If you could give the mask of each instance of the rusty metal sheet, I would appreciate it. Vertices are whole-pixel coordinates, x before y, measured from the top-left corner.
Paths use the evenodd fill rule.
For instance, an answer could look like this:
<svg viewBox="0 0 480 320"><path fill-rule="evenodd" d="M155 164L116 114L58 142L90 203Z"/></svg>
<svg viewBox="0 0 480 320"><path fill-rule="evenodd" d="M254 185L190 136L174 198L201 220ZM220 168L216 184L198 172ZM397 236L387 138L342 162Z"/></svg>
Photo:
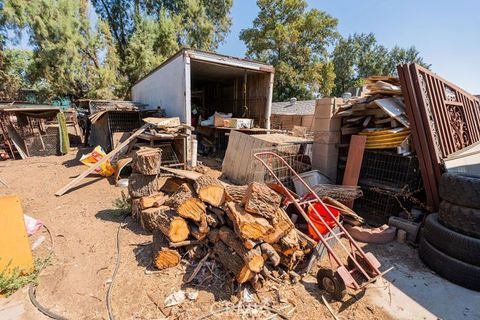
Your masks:
<svg viewBox="0 0 480 320"><path fill-rule="evenodd" d="M474 96L455 85L445 80L428 70L416 64L405 64L397 67L400 78L402 90L405 98L406 112L410 120L414 146L419 158L422 177L427 194L427 204L433 210L437 210L440 199L438 195L438 182L442 171L441 166L444 159L450 155L480 140L480 101Z"/></svg>

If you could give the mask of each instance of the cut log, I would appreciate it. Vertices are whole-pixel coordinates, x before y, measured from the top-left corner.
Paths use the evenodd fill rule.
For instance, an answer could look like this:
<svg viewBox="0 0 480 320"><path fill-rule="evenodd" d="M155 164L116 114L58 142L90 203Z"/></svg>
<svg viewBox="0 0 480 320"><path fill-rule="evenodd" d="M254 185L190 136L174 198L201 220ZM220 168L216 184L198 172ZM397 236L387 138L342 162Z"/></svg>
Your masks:
<svg viewBox="0 0 480 320"><path fill-rule="evenodd" d="M271 261L273 266L278 266L280 262L280 257L274 248L270 244L266 243L263 243L259 245L260 248L265 260L269 260Z"/></svg>
<svg viewBox="0 0 480 320"><path fill-rule="evenodd" d="M246 193L248 186L246 185L241 186L231 185L227 185L225 186L226 194L226 201L231 201L239 203L241 203L241 202L243 198Z"/></svg>
<svg viewBox="0 0 480 320"><path fill-rule="evenodd" d="M177 177L163 177L158 179L160 180L159 187L160 191L170 195L177 191L180 186L184 183L185 183L185 180Z"/></svg>
<svg viewBox="0 0 480 320"><path fill-rule="evenodd" d="M229 249L222 241L218 241L214 244L213 251L217 261L221 263L227 271L234 275L237 282L241 284L247 282L252 278L254 274L237 254Z"/></svg>
<svg viewBox="0 0 480 320"><path fill-rule="evenodd" d="M193 223L190 223L189 226L190 232L192 236L196 239L201 241L202 240L207 239L205 238L209 235L209 231L208 227L205 231L205 229L201 229L200 227Z"/></svg>
<svg viewBox="0 0 480 320"><path fill-rule="evenodd" d="M215 207L219 207L223 205L225 201L225 194L226 196L225 188L221 182L217 179L207 175L203 175L195 180L195 189L197 193L199 198L205 202Z"/></svg>
<svg viewBox="0 0 480 320"><path fill-rule="evenodd" d="M221 227L224 223L218 217L218 216L208 210L207 209L206 219L208 226L212 228L216 228Z"/></svg>
<svg viewBox="0 0 480 320"><path fill-rule="evenodd" d="M225 220L224 215L225 215L224 211L218 208L213 207L209 207L208 209L207 207L207 215L213 215L219 227L220 226L225 225ZM208 220L207 221L208 223Z"/></svg>
<svg viewBox="0 0 480 320"><path fill-rule="evenodd" d="M292 255L295 251L301 250L299 239L299 237L296 231L296 229L292 229L289 233L280 239L278 243L273 245L276 250L277 251L282 253L283 255L288 256Z"/></svg>
<svg viewBox="0 0 480 320"><path fill-rule="evenodd" d="M275 231L269 235L265 238L265 242L272 244L278 242L279 239L283 237L287 234L294 228L294 224L293 223L287 214L282 208L278 208L276 214L276 222L272 224L275 230Z"/></svg>
<svg viewBox="0 0 480 320"><path fill-rule="evenodd" d="M133 153L132 162L132 168L136 173L140 173L144 175L156 175L160 173L161 159L161 152L162 152L160 148L141 148Z"/></svg>
<svg viewBox="0 0 480 320"><path fill-rule="evenodd" d="M244 239L243 242L244 247L248 249L249 250L254 248L258 243L250 239Z"/></svg>
<svg viewBox="0 0 480 320"><path fill-rule="evenodd" d="M153 207L159 207L163 205L168 198L168 196L161 192L159 192L151 195L140 198L140 205L141 209L145 209Z"/></svg>
<svg viewBox="0 0 480 320"><path fill-rule="evenodd" d="M277 222L277 210L280 206L281 200L281 196L264 184L255 182L250 183L244 196L241 203L245 206L245 211L259 215L271 220L275 223Z"/></svg>
<svg viewBox="0 0 480 320"><path fill-rule="evenodd" d="M175 211L166 206L162 206L157 208L152 208L146 209L142 211L142 226L147 230L160 230L172 243L183 241L187 239L189 235L189 229L186 221L182 218L177 215Z"/></svg>
<svg viewBox="0 0 480 320"><path fill-rule="evenodd" d="M240 205L240 204L232 202L227 202L227 214L229 218L232 222L234 226L235 231L241 238L246 239L259 240L263 240L269 236L269 234L273 233L274 229L265 218L245 212Z"/></svg>
<svg viewBox="0 0 480 320"><path fill-rule="evenodd" d="M250 250L246 249L243 245L243 243L239 237L234 233L234 231L227 227L223 227L219 229L219 236L222 241L229 247L235 251L242 259L251 271L259 273L262 269L264 264L264 259L261 252L259 248L257 249L253 248Z"/></svg>
<svg viewBox="0 0 480 320"><path fill-rule="evenodd" d="M131 204L132 216L133 220L138 221L140 220L141 212L142 209L140 204L141 198L132 198L131 200Z"/></svg>
<svg viewBox="0 0 480 320"><path fill-rule="evenodd" d="M163 234L156 230L153 234L153 241L152 245L153 261L155 266L160 270L161 270L178 265L180 263L181 257L177 250L168 247L168 242L165 238Z"/></svg>
<svg viewBox="0 0 480 320"><path fill-rule="evenodd" d="M190 219L197 222L201 222L205 218L206 212L206 205L199 199L194 196L196 196L194 191L190 185L184 182L178 189L165 203L167 205L171 207L177 211L182 217Z"/></svg>
<svg viewBox="0 0 480 320"><path fill-rule="evenodd" d="M129 178L128 190L131 197L134 198L138 198L151 195L157 192L159 188L157 180L155 176L147 176L136 173L132 173Z"/></svg>

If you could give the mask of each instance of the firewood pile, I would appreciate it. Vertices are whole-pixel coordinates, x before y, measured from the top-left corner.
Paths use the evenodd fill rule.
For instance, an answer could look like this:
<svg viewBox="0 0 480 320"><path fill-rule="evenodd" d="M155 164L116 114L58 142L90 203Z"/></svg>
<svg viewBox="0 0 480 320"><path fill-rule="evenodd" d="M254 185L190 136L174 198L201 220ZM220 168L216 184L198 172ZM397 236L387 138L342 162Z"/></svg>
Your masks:
<svg viewBox="0 0 480 320"><path fill-rule="evenodd" d="M287 214L281 207L282 196L265 185L256 182L243 186L237 186L226 184L208 175L199 174L194 179L161 174L161 150L151 148L144 148L135 152L132 162L133 172L129 179L129 193L131 197L132 213L133 218L139 221L144 229L153 233L153 264L160 270L178 265L187 252L193 248L200 248L224 267L237 283L251 283L254 288L261 286L265 280L275 278L288 279L299 276L293 270L313 248L314 242L307 236L297 230Z"/></svg>

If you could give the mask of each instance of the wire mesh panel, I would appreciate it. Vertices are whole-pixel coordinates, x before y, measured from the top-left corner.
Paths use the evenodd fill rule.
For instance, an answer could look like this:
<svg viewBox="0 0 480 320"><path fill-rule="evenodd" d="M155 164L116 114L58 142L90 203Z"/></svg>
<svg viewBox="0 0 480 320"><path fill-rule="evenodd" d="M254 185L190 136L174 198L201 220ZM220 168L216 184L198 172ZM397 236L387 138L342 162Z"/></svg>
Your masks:
<svg viewBox="0 0 480 320"><path fill-rule="evenodd" d="M165 166L170 166L172 167L177 166L181 166L184 164L179 161L177 154L175 152L171 143L168 143L164 144L160 144L158 147L162 150L161 161L162 165Z"/></svg>
<svg viewBox="0 0 480 320"><path fill-rule="evenodd" d="M111 135L115 132L131 132L137 129L141 126L140 117L138 112L120 112L117 111L113 112L108 112L108 118Z"/></svg>
<svg viewBox="0 0 480 320"><path fill-rule="evenodd" d="M261 152L273 152L282 157L295 172L302 173L311 170L310 157L311 156L303 154L304 146L300 145L286 145L282 146L267 148L254 149L253 154ZM266 155L261 157L267 163L274 173L285 186L295 192L295 190L292 178L293 174L291 170L281 161L275 157ZM262 165L256 160L251 163L251 169L254 173L254 181L266 183L277 182L273 175Z"/></svg>
<svg viewBox="0 0 480 320"><path fill-rule="evenodd" d="M416 156L406 156L395 154L388 152L366 150L362 162L360 177L360 182L376 185L380 187L387 187L395 189L414 190L421 188L421 180L420 171L418 165L418 161Z"/></svg>

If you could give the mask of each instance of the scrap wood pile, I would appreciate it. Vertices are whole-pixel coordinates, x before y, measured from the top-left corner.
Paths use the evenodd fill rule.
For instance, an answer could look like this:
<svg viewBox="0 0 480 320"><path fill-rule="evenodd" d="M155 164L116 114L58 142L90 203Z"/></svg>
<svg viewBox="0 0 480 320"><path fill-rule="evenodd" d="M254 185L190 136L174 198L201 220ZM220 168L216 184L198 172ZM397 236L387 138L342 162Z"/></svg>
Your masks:
<svg viewBox="0 0 480 320"><path fill-rule="evenodd" d="M178 265L183 255L193 247L201 248L222 265L235 279L238 283L251 283L255 289L267 278L278 277L288 278L298 276L293 269L313 248L312 240L297 230L287 214L280 206L282 197L266 185L259 183L252 183L247 186L236 186L225 184L210 176L192 172L188 179L171 176L159 175L161 170L161 150L143 147L133 155L133 172L129 179L129 192L131 199L133 218L139 221L144 229L153 233L153 264L159 269L164 269Z"/></svg>
<svg viewBox="0 0 480 320"><path fill-rule="evenodd" d="M147 138L151 137L164 138L173 138L180 135L185 134L185 129L193 130L194 128L188 125L181 123L179 117L164 118L148 117L143 119L144 122L150 125L141 136Z"/></svg>
<svg viewBox="0 0 480 320"><path fill-rule="evenodd" d="M400 154L409 150L410 124L405 112L405 107L398 77L374 76L365 79L365 84L366 90L361 97L350 99L345 105L341 107L337 115L343 118L341 130L342 135L360 134L367 137L366 149L384 149L401 147Z"/></svg>

